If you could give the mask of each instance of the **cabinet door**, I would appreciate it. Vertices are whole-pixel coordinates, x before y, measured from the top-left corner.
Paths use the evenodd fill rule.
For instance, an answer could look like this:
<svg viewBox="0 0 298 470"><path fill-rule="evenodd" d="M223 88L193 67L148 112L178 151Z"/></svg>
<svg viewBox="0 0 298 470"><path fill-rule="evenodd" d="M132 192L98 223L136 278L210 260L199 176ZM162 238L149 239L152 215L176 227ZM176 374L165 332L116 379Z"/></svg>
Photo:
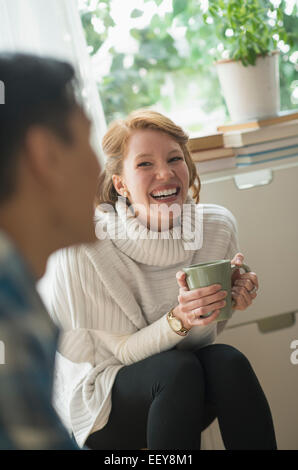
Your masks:
<svg viewBox="0 0 298 470"><path fill-rule="evenodd" d="M258 276L260 288L258 295L252 306L244 312L236 312L229 324L236 325L257 319L294 311L298 310L298 164L290 166L267 167L267 173L271 174L271 178L266 181L259 178L258 185L247 188L251 175L252 185L258 180L257 170L236 171L228 176L225 171L221 178L218 172L216 179L204 174L202 178L201 203L215 203L226 207L232 211L238 222L240 245L241 250L245 256L245 261ZM244 189L239 189L239 183L234 179L239 175L245 175L247 180Z"/></svg>

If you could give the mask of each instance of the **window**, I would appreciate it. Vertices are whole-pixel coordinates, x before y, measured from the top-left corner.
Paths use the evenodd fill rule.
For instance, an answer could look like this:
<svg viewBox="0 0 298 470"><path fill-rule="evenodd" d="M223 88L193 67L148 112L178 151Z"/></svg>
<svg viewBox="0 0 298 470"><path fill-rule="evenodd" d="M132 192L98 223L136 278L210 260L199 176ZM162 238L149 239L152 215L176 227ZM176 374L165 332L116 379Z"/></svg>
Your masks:
<svg viewBox="0 0 298 470"><path fill-rule="evenodd" d="M202 11L207 0L133 0L78 0L79 9L98 83L98 87L106 118L108 123L117 118L126 116L130 111L142 107L148 107L165 113L189 132L191 136L215 131L216 125L221 124L228 119L227 109L222 97L214 63L216 53L221 50L222 46L203 19ZM282 53L280 59L281 110L298 108L298 82L295 76L298 70L298 23L296 0L288 0L281 3L286 12L286 29L296 35L294 46L290 47L281 41L277 44Z"/></svg>

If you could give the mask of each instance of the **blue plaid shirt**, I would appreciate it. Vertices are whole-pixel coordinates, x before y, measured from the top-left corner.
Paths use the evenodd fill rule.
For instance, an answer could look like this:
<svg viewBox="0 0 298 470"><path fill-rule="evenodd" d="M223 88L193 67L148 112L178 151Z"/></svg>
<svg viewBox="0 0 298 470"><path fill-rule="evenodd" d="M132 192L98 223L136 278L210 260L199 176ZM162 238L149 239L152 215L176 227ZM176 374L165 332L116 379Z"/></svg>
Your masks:
<svg viewBox="0 0 298 470"><path fill-rule="evenodd" d="M36 449L54 450L59 449L79 449L62 424L51 403L55 354L57 347L59 331L50 318L35 288L35 280L32 275L22 257L4 233L0 231L0 449L15 449L19 450Z"/></svg>

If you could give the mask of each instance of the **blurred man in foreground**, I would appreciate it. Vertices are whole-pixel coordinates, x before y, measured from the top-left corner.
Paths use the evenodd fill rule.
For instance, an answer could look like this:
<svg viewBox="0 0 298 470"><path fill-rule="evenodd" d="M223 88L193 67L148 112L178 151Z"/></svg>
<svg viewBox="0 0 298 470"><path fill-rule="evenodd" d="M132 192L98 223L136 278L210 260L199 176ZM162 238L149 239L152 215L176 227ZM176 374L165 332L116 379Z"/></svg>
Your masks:
<svg viewBox="0 0 298 470"><path fill-rule="evenodd" d="M93 219L94 209L94 199L100 168L97 158L90 145L90 122L76 97L76 83L74 71L69 64L51 59L19 54L0 54L0 81L4 84L5 100L0 106L0 339L6 362L0 360L0 449L78 449L61 423L51 403L54 362L59 332L51 320L36 290L35 284L43 276L49 255L58 249L71 245L96 241Z"/></svg>

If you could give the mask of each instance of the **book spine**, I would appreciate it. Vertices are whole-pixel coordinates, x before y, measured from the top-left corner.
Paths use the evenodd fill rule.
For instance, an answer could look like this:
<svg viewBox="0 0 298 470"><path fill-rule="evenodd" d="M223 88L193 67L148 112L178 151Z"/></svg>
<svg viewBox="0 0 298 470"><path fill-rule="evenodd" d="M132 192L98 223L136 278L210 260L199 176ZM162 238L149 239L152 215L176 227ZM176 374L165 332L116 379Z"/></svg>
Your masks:
<svg viewBox="0 0 298 470"><path fill-rule="evenodd" d="M298 137L291 137L286 139L279 139L274 141L270 141L256 145L250 145L237 149L237 155L241 155L250 156L254 154L262 153L269 150L270 151L284 150L288 148L298 146Z"/></svg>
<svg viewBox="0 0 298 470"><path fill-rule="evenodd" d="M237 160L241 163L258 162L261 160L272 159L289 155L293 155L294 154L298 155L298 145L294 146L289 146L288 148L270 151L259 152L257 153L245 155L237 155Z"/></svg>
<svg viewBox="0 0 298 470"><path fill-rule="evenodd" d="M281 124L282 127L277 126L274 130L270 127L264 128L258 130L246 131L237 133L227 134L224 137L225 147L243 147L249 145L282 139L291 138L289 137L297 136L298 132L298 123L295 121L288 126Z"/></svg>
<svg viewBox="0 0 298 470"><path fill-rule="evenodd" d="M200 162L196 162L196 167L199 174L201 174L219 171L232 168L236 168L236 158L234 157L228 157L224 159L217 159L206 161Z"/></svg>
<svg viewBox="0 0 298 470"><path fill-rule="evenodd" d="M222 148L197 152L191 152L191 155L194 162L196 162L207 161L216 159L225 158L236 156L234 149L226 148Z"/></svg>
<svg viewBox="0 0 298 470"><path fill-rule="evenodd" d="M261 119L257 121L248 121L244 123L239 123L223 125L217 127L217 131L225 133L226 132L236 131L239 130L239 131L247 129L257 129L263 127L270 126L286 122L292 121L298 119L298 113L297 112L276 116L269 118L265 119Z"/></svg>
<svg viewBox="0 0 298 470"><path fill-rule="evenodd" d="M261 160L257 161L245 162L238 162L237 160L236 165L238 167L245 167L260 164L272 161L281 160L285 159L290 158L298 157L298 153L294 153L294 154L276 157L274 158L268 158Z"/></svg>

